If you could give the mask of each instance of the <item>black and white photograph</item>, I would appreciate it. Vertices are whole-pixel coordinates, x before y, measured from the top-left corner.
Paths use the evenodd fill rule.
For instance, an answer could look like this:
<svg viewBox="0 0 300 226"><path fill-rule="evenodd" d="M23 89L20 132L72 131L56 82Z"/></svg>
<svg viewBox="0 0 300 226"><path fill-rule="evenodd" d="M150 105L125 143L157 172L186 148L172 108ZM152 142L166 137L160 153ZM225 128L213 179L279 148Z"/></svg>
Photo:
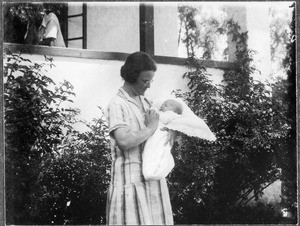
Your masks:
<svg viewBox="0 0 300 226"><path fill-rule="evenodd" d="M2 186L1 221L4 225L177 225L276 224L298 225L299 216L298 204L299 140L299 84L297 50L300 18L297 12L298 4L294 1L67 1L4 1L2 3L2 42L1 113Z"/></svg>

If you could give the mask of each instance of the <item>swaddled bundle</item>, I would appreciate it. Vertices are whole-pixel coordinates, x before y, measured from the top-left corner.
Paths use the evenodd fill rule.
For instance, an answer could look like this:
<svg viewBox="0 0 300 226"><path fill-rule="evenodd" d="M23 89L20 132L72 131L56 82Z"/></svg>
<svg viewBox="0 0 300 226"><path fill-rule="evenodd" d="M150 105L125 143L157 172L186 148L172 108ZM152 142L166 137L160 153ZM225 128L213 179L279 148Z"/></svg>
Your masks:
<svg viewBox="0 0 300 226"><path fill-rule="evenodd" d="M146 180L159 180L167 176L174 167L174 160L171 151L171 146L169 143L165 145L169 133L161 128L166 128L184 133L188 135L211 141L217 140L216 138L204 121L195 115L185 103L180 98L170 98L166 100L158 100L153 103L153 108L159 111L159 126L152 136L146 141L143 153L143 175Z"/></svg>

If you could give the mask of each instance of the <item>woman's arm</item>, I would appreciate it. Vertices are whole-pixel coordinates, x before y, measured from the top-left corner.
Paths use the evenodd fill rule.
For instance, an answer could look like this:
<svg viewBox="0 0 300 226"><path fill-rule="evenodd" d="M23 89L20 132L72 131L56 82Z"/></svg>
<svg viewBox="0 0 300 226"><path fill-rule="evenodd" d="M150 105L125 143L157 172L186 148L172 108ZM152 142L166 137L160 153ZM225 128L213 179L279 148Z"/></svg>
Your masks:
<svg viewBox="0 0 300 226"><path fill-rule="evenodd" d="M138 131L131 131L130 128L120 128L115 130L114 132L114 136L117 144L119 148L125 151L133 147L135 147L146 141L154 132L155 130L147 127L143 129Z"/></svg>
<svg viewBox="0 0 300 226"><path fill-rule="evenodd" d="M125 151L133 147L135 147L146 141L150 136L154 133L158 126L158 122L159 116L157 112L153 110L150 110L146 113L145 118L145 123L146 127L145 128L138 131L133 131L129 128L119 128L112 132L115 134L113 134L117 144L121 149Z"/></svg>

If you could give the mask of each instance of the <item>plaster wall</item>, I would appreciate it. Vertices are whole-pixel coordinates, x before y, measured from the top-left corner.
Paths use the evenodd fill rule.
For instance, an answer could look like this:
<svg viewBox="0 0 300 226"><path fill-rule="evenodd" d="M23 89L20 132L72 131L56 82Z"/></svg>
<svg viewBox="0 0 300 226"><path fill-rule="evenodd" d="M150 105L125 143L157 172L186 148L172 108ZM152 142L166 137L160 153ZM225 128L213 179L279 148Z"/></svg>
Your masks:
<svg viewBox="0 0 300 226"><path fill-rule="evenodd" d="M270 4L262 3L248 3L247 2L234 5L228 5L227 10L228 16L238 23L240 27L240 32L248 32L248 46L249 50L253 50L253 65L259 70L253 73L253 78L258 80L263 81L268 78L271 72L271 46L270 29L270 25L269 12ZM231 42L231 37L229 37L229 61L236 61L235 52L235 43Z"/></svg>
<svg viewBox="0 0 300 226"><path fill-rule="evenodd" d="M232 18L233 21L238 23L241 29L240 32L244 32L247 31L246 16L246 9L245 5L227 5L223 7L225 8L228 15L228 18ZM236 48L236 43L234 42L232 42L232 37L230 34L228 37L228 59L231 63L232 62L236 61L236 54L235 56Z"/></svg>
<svg viewBox="0 0 300 226"><path fill-rule="evenodd" d="M155 3L154 6L154 51L155 55L169 56L178 57L178 7L178 3Z"/></svg>
<svg viewBox="0 0 300 226"><path fill-rule="evenodd" d="M87 59L71 57L61 57L55 56L54 61L55 67L48 70L47 76L51 77L57 84L66 80L70 82L74 87L74 91L77 97L73 97L74 103L69 102L68 101L64 107L73 107L81 109L81 114L80 118L89 122L94 118L100 117L101 113L98 108L98 106L105 109L110 100L117 92L119 88L123 85L123 81L120 75L120 69L124 62L120 61L111 61L95 59ZM183 91L188 91L187 80L182 79L182 75L187 71L186 67L182 66L159 64L155 76L151 88L147 90L146 95L151 98L161 98L169 96L173 90L180 89ZM213 75L211 79L216 83L219 83L222 78L223 71L219 69L208 69L208 72ZM24 54L23 58L27 58L34 62L40 63L44 61L44 55L32 55ZM74 126L81 130L86 130L82 123Z"/></svg>
<svg viewBox="0 0 300 226"><path fill-rule="evenodd" d="M270 5L260 4L251 4L247 3L247 9L246 18L249 37L248 43L249 49L253 50L257 52L257 54L254 54L254 63L260 72L254 72L254 78L262 81L270 75L271 71L271 45L270 28L269 9Z"/></svg>
<svg viewBox="0 0 300 226"><path fill-rule="evenodd" d="M139 3L115 3L111 2L109 3L91 2L87 4L87 49L91 49L96 50L114 52L120 52L131 53L139 50L140 46L139 35Z"/></svg>

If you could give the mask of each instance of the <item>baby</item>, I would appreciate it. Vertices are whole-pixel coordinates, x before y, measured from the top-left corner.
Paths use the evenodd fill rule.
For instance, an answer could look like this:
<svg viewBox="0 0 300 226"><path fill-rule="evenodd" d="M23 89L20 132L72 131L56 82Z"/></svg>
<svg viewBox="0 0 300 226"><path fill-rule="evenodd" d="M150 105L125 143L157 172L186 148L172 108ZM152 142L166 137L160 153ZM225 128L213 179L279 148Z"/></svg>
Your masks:
<svg viewBox="0 0 300 226"><path fill-rule="evenodd" d="M159 180L165 177L170 173L174 166L174 160L171 151L171 143L166 143L168 136L168 129L181 132L191 137L195 137L211 141L215 141L216 137L208 127L204 120L195 115L191 110L181 99L175 98L170 98L163 102L158 100L153 104L159 111L159 124L157 129L150 138L146 141L143 153L143 175L146 180Z"/></svg>
<svg viewBox="0 0 300 226"><path fill-rule="evenodd" d="M176 118L180 117L181 114L182 116L183 109L182 105L177 101L172 99L169 99L164 102L163 103L159 110L159 116L160 114L159 121L166 125L167 124Z"/></svg>
<svg viewBox="0 0 300 226"><path fill-rule="evenodd" d="M183 108L181 104L177 101L172 99L169 99L164 102L163 103L160 109L160 111L164 112L168 111L172 111L176 113L181 115L183 111Z"/></svg>
<svg viewBox="0 0 300 226"><path fill-rule="evenodd" d="M162 130L165 126L173 120L181 116L183 109L182 105L178 101L171 99L167 99L162 105L159 110L159 125L157 129L151 137L147 140L144 148L143 157L143 175L146 180L158 180L163 178L167 176L169 172L173 169L174 165L174 161L173 157L171 153L171 145L166 143L168 132Z"/></svg>

